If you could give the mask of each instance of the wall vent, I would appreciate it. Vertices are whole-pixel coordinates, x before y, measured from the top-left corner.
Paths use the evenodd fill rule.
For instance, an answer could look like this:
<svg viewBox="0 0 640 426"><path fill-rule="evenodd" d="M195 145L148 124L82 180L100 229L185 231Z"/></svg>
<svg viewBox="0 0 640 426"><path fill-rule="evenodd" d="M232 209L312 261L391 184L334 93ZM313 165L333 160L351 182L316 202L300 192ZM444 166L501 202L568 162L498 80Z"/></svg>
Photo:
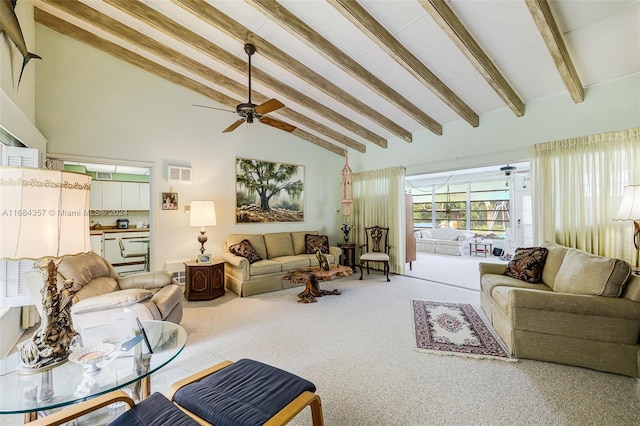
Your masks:
<svg viewBox="0 0 640 426"><path fill-rule="evenodd" d="M98 172L100 171L96 172L96 180L112 180L112 173L110 172Z"/></svg>
<svg viewBox="0 0 640 426"><path fill-rule="evenodd" d="M191 183L191 168L187 167L173 166L169 165L168 168L168 181L187 183Z"/></svg>

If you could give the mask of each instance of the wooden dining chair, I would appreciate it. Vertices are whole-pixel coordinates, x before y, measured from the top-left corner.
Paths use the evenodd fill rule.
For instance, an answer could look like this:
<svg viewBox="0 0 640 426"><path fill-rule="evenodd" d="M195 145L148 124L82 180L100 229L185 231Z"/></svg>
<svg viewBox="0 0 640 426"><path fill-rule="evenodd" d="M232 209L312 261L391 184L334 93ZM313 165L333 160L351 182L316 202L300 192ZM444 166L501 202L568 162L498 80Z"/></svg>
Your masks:
<svg viewBox="0 0 640 426"><path fill-rule="evenodd" d="M363 280L363 267L366 263L367 272L369 275L369 262L378 262L383 264L383 273L385 273L387 282L389 282L390 257L389 253L390 249L388 242L389 227L372 226L374 227L365 227L365 243L360 246L360 260L359 264L360 270L360 280Z"/></svg>

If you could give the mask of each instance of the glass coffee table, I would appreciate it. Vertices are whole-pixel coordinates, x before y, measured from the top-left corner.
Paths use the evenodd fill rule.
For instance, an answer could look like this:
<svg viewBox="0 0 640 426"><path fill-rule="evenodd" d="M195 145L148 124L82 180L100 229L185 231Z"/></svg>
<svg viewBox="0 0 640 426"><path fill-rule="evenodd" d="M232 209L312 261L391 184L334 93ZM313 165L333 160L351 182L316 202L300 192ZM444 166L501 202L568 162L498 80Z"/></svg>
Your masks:
<svg viewBox="0 0 640 426"><path fill-rule="evenodd" d="M150 394L150 376L173 360L183 350L188 336L182 326L173 323L160 321L141 321L153 351L150 354L143 340L127 351L123 351L118 357L106 362L97 374L88 375L85 367L70 361L34 373L20 371L20 361L18 352L0 360L0 414L25 414L25 422L36 419L39 412L44 412L76 403L119 389L135 384L138 399L145 399ZM108 341L109 335L109 325L90 328L82 336L87 348L89 340L93 344ZM121 342L112 342L118 351Z"/></svg>

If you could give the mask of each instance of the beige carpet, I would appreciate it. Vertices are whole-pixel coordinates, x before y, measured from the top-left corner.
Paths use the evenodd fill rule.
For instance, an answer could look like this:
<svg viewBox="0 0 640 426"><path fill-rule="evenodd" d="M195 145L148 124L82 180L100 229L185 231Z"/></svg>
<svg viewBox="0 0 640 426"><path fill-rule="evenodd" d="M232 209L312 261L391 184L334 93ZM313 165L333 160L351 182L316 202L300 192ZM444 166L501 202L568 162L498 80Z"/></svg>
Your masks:
<svg viewBox="0 0 640 426"><path fill-rule="evenodd" d="M189 335L187 346L177 359L152 377L152 390L164 390L174 381L225 359L253 358L293 372L314 382L322 399L325 421L328 426L416 425L640 425L640 382L636 379L574 367L526 360L515 363L426 354L414 351L411 311L407 308L412 299L479 304L478 292L395 275L386 283L380 272L373 273L361 282L356 276L322 284L323 289L340 288L342 295L321 297L316 304L298 304L296 295L301 288L243 298L230 294L210 302L186 302L183 323ZM20 424L21 416L2 416L0 421L3 425ZM292 425L310 425L310 415L306 412L293 421Z"/></svg>

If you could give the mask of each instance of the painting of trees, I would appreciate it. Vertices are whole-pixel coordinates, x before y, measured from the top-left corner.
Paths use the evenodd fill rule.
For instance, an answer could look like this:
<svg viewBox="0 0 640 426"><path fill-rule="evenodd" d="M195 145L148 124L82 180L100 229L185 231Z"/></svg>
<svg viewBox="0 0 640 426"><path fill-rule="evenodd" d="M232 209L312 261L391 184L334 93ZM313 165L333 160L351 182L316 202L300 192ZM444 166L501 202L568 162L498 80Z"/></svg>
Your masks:
<svg viewBox="0 0 640 426"><path fill-rule="evenodd" d="M303 197L304 187L304 166L238 158L236 162L236 219L237 223L256 222L281 222L304 221L304 201Z"/></svg>

